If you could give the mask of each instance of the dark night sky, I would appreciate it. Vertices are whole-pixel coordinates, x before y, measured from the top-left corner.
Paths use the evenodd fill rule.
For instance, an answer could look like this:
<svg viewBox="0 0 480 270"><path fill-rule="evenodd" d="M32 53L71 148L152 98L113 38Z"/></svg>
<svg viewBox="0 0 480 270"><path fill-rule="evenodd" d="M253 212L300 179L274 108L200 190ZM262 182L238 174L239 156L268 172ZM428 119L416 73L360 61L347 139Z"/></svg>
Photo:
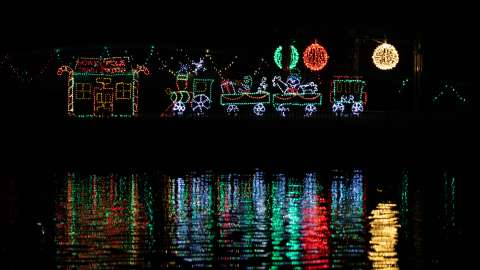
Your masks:
<svg viewBox="0 0 480 270"><path fill-rule="evenodd" d="M436 4L404 1L400 3L388 2L368 3L354 3L334 1L290 1L278 2L244 1L240 2L214 1L217 3L179 1L157 2L104 2L100 5L98 1L94 4L81 2L48 4L25 7L6 7L1 17L3 36L1 50L9 52L26 52L60 47L67 48L78 48L108 44L123 44L127 47L144 46L149 43L167 47L228 49L240 48L247 51L262 50L268 51L277 44L294 39L305 43L314 38L327 39L333 47L351 46L345 41L355 35L406 41L412 41L419 33L424 41L425 57L435 62L434 68L439 72L453 72L461 74L472 74L472 56L467 52L475 50L473 22L475 9L458 3Z"/></svg>
<svg viewBox="0 0 480 270"><path fill-rule="evenodd" d="M433 7L405 1L401 3L383 2L364 5L360 3L314 1L276 2L262 3L261 1L251 2L218 1L208 4L204 2L195 4L187 1L171 1L167 4L147 2L104 3L100 5L98 0L96 4L80 3L61 3L31 7L17 7L5 8L1 17L5 39L1 42L8 47L30 47L55 46L91 43L118 42L142 42L147 41L181 43L194 46L230 46L234 43L241 45L260 44L273 38L292 35L299 31L312 31L337 33L341 36L350 26L382 34L395 34L406 38L415 31L419 31L430 34L432 39L449 41L449 35L466 35L473 29L473 11L469 7L437 4ZM465 41L472 36L465 36Z"/></svg>

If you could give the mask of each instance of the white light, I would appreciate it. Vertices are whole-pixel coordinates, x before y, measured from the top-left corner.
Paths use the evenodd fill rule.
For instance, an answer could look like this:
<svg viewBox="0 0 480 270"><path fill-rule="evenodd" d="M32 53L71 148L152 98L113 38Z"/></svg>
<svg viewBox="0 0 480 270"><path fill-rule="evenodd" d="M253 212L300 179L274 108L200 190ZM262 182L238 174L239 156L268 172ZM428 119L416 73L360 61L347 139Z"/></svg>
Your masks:
<svg viewBox="0 0 480 270"><path fill-rule="evenodd" d="M386 43L384 43L380 45L374 50L372 57L373 62L377 68L381 69L382 70L388 70L392 69L398 64L399 60L399 55L397 51L393 45Z"/></svg>

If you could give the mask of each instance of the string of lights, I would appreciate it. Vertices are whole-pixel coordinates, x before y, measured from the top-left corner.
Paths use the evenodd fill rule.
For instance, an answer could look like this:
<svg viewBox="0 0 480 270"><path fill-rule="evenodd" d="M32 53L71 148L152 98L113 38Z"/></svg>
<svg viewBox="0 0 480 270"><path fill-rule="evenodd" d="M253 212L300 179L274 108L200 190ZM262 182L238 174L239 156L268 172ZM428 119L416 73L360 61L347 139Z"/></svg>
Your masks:
<svg viewBox="0 0 480 270"><path fill-rule="evenodd" d="M396 94L402 94L405 90L409 84L410 80L409 78L406 78L402 80L401 83L400 87L396 90Z"/></svg>
<svg viewBox="0 0 480 270"><path fill-rule="evenodd" d="M49 69L55 61L54 53L52 52L46 61L37 72L34 73L29 71L25 68L21 68L21 66L12 62L12 58L7 54L2 57L0 61L0 70L5 70L11 78L23 84L30 84L31 82L43 79Z"/></svg>
<svg viewBox="0 0 480 270"><path fill-rule="evenodd" d="M440 103L440 100L442 97L451 96L453 97L462 104L469 103L469 102L466 97L460 94L456 89L456 87L447 82L443 82L438 93L439 94L434 95L432 100L434 104L436 104Z"/></svg>

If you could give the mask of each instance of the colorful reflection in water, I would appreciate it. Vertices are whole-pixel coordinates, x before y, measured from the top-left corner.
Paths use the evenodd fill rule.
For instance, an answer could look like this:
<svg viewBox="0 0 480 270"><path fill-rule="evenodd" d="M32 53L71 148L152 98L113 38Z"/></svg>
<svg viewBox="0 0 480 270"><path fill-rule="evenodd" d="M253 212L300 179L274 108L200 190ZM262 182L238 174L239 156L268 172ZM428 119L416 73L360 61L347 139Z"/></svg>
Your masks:
<svg viewBox="0 0 480 270"><path fill-rule="evenodd" d="M106 176L90 175L86 177L80 177L73 174L67 174L64 191L60 193L56 201L56 233L55 238L57 246L57 264L59 268L70 268L72 264L81 269L110 268L116 268L124 266L144 266L146 261L144 257L153 247L154 242L153 231L153 221L152 188L145 182L139 183L139 175L119 176L112 175Z"/></svg>
<svg viewBox="0 0 480 270"><path fill-rule="evenodd" d="M237 174L191 173L179 176L135 174L125 175L93 175L67 174L56 198L55 238L56 244L56 261L58 268L88 269L191 268L211 268L234 269L238 268L277 269L291 268L304 269L398 269L397 241L400 222L406 222L408 213L408 178L405 173L401 181L397 195L391 196L393 200L381 200L371 199L371 209L367 211L367 191L378 188L367 189L365 172L360 170L334 171L328 174L307 173L295 176L279 173L266 173L258 170L248 174ZM455 198L455 179L450 177L446 183L448 199ZM448 206L449 219L455 220L455 206ZM396 209L395 197L400 205L401 214ZM412 213L419 212L412 208Z"/></svg>
<svg viewBox="0 0 480 270"><path fill-rule="evenodd" d="M370 219L370 229L371 237L370 241L371 249L368 256L372 263L374 269L399 269L398 264L398 256L396 249L398 238L398 227L400 227L398 220L398 211L395 209L397 204L389 203L379 203L368 218Z"/></svg>
<svg viewBox="0 0 480 270"><path fill-rule="evenodd" d="M268 181L264 172L257 171L252 175L229 174L217 176L205 175L168 178L168 186L165 191L168 198L168 230L172 245L169 252L196 267L242 268L247 267L276 269L293 266L308 269L342 268L349 269L366 267L367 253L365 223L365 198L362 171L355 171L340 179L319 179L315 173L307 173L302 177L289 177L284 174L271 174Z"/></svg>
<svg viewBox="0 0 480 270"><path fill-rule="evenodd" d="M356 169L351 177L341 174L333 176L331 188L331 223L330 227L332 231L331 239L332 249L332 268L359 269L363 269L366 265L365 255L367 248L366 244L365 211L365 198L362 172Z"/></svg>

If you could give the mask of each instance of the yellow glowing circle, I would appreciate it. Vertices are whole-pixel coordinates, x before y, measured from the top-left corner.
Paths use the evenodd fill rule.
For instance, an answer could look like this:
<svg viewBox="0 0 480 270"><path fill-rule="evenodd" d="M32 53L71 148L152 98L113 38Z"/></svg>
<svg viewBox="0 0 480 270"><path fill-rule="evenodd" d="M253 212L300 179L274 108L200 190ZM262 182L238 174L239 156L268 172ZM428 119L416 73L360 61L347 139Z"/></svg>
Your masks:
<svg viewBox="0 0 480 270"><path fill-rule="evenodd" d="M388 70L392 69L398 64L399 60L399 55L395 47L390 44L386 43L382 43L384 44L379 45L374 51L372 56L373 62L377 68L381 69L382 70Z"/></svg>

